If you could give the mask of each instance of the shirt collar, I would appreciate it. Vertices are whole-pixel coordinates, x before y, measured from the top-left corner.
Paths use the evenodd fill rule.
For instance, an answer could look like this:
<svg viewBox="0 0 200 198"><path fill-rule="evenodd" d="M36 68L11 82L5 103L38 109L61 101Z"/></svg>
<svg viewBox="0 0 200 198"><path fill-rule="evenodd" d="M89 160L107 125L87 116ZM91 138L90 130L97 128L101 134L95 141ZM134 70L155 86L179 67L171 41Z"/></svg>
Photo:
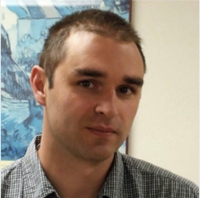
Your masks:
<svg viewBox="0 0 200 198"><path fill-rule="evenodd" d="M28 192L34 195L33 197L38 198L45 197L54 192L57 196L58 197L59 197L51 184L46 177L41 165L39 159L37 155L37 149L36 149L40 143L41 137L42 136L36 136L32 141L29 146L27 150L26 154L22 161L22 166L24 182L24 193ZM25 197L29 197L29 195L27 194L25 194Z"/></svg>
<svg viewBox="0 0 200 198"><path fill-rule="evenodd" d="M100 197L119 198L121 198L123 197L122 192L123 192L124 174L124 167L121 154L118 152L116 152L115 155L112 167L107 177L106 181L102 190L100 194Z"/></svg>

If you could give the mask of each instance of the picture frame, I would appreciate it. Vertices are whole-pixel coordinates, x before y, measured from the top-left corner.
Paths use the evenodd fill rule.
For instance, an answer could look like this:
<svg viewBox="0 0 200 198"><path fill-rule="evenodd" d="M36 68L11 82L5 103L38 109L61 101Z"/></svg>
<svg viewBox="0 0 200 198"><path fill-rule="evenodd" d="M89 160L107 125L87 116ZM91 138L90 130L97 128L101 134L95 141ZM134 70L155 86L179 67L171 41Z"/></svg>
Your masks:
<svg viewBox="0 0 200 198"><path fill-rule="evenodd" d="M41 106L35 102L29 82L29 78L32 66L38 63L38 59L48 32L48 28L63 17L73 12L88 9L99 9L111 11L119 15L128 21L130 21L131 15L131 1L127 0L79 0L75 1L69 0L51 0L47 1L37 0L13 0L12 3L8 0L3 0L1 6L1 14L2 18L1 29L1 109L1 157L2 161L1 165L4 166L11 162L20 158L24 155L29 144L33 137L41 133L42 129L43 110ZM128 141L126 140L118 150L126 155L128 152Z"/></svg>

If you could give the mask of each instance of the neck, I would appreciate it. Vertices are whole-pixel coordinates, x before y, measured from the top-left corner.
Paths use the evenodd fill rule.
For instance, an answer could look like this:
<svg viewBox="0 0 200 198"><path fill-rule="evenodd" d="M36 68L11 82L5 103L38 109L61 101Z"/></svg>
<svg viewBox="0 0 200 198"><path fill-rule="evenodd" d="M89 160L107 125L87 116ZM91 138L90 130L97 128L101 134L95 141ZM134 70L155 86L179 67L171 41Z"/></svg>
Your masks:
<svg viewBox="0 0 200 198"><path fill-rule="evenodd" d="M40 160L45 173L47 177L58 193L62 198L68 197L66 198L74 197L79 198L79 197L83 198L85 197L92 198L96 197L102 188L108 173L113 161L114 155L108 159L100 162L92 162L77 158L66 151L63 151L60 145L56 145L55 142L50 142L48 139L48 143L45 143L46 138L42 137L41 144L38 154Z"/></svg>

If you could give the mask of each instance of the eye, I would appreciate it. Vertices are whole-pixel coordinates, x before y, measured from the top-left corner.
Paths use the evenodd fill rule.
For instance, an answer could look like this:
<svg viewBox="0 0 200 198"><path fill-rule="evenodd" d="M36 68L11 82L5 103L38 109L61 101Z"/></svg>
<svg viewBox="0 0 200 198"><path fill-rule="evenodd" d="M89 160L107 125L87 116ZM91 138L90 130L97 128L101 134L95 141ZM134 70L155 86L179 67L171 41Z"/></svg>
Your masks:
<svg viewBox="0 0 200 198"><path fill-rule="evenodd" d="M94 86L95 85L91 82L87 80L83 80L85 81L82 81L79 83L82 87L87 88L93 88Z"/></svg>
<svg viewBox="0 0 200 198"><path fill-rule="evenodd" d="M133 94L134 92L133 88L126 86L122 86L124 87L119 87L118 91L120 94L127 95L128 96Z"/></svg>

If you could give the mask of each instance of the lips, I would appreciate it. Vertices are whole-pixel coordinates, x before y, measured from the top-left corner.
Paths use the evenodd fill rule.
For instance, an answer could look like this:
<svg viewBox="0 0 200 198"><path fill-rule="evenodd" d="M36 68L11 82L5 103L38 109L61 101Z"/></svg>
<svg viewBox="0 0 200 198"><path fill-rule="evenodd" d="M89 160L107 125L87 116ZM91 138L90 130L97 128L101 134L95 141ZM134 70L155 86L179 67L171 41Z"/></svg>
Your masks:
<svg viewBox="0 0 200 198"><path fill-rule="evenodd" d="M86 128L92 132L99 134L111 134L116 133L115 130L109 127L96 126L94 127L88 127Z"/></svg>

